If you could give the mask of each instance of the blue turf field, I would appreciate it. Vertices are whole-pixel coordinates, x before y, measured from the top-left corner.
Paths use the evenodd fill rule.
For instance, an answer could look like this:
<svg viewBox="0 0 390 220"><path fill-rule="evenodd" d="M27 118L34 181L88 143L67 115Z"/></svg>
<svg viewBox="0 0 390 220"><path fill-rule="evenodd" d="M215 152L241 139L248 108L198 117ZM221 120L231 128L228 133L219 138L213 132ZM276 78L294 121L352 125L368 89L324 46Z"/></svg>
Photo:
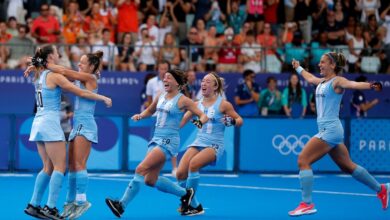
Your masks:
<svg viewBox="0 0 390 220"><path fill-rule="evenodd" d="M201 175L201 184L197 193L197 197L207 212L203 216L189 217L181 217L176 210L179 204L179 199L171 195L160 192L153 188L143 186L137 197L130 203L121 219L186 219L190 218L201 219L297 219L288 216L287 212L297 206L300 200L299 182L296 175L258 175L254 174L224 175ZM318 212L314 215L298 217L300 219L353 219L376 220L385 219L390 220L390 210L383 211L380 203L375 194L366 187L348 176L338 175L316 175L313 198ZM0 205L2 212L1 219L31 219L22 211L30 199L36 174L0 174ZM90 179L88 191L88 199L92 204L91 209L79 219L117 219L105 205L104 198L108 196L119 199L129 181L130 175L112 174L90 174ZM66 182L65 180L58 204L63 204L66 191ZM379 182L390 182L390 176L376 176Z"/></svg>

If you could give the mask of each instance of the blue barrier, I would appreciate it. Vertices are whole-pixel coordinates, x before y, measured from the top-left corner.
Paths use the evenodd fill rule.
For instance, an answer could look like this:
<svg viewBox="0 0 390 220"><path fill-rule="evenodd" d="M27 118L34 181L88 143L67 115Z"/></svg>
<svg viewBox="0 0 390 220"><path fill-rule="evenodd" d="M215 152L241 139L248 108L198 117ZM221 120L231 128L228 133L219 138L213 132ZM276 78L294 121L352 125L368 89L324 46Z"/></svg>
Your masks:
<svg viewBox="0 0 390 220"><path fill-rule="evenodd" d="M297 159L304 146L313 135L317 133L316 119L293 119L289 120L281 119L246 119L240 133L240 148L239 170L243 171L278 172L298 172ZM322 171L338 171L337 167L330 159L328 155L313 165L313 170Z"/></svg>
<svg viewBox="0 0 390 220"><path fill-rule="evenodd" d="M8 163L10 159L9 156L9 147L11 143L11 122L9 118L8 117L0 116L0 142L0 170L4 170L8 169Z"/></svg>
<svg viewBox="0 0 390 220"><path fill-rule="evenodd" d="M363 120L355 119L351 121L351 135L350 139L351 145L350 151L353 161L364 166L368 170L374 172L390 172L390 119L377 119L373 120L371 119Z"/></svg>
<svg viewBox="0 0 390 220"><path fill-rule="evenodd" d="M97 114L110 116L115 115L127 115L139 112L140 108L140 94L143 87L143 83L146 73L138 73L110 72L103 72L99 84L99 93L112 97L113 103L113 108L106 108L103 103L98 103L96 109ZM0 71L0 99L1 103L5 103L0 110L0 114L30 114L33 112L34 100L34 91L31 78L24 79L21 71L9 71ZM368 100L375 98L379 98L379 104L369 111L369 117L390 117L390 111L387 110L390 108L390 75L366 75L369 81L377 80L382 82L384 86L383 92L380 95L372 91L365 91ZM226 95L228 100L233 101L234 97L234 90L238 83L243 81L241 74L235 74L230 73L220 75L225 78L226 84ZM279 89L282 90L288 85L288 80L289 74L256 74L256 81L262 88L266 88L266 78L270 76L276 77L278 81L277 84ZM341 110L341 116L349 117L350 111L350 107L349 103L351 98L352 91L347 91L343 99L343 107ZM308 96L313 92L314 88L305 81L302 81L303 88L306 89ZM354 79L358 75L354 74L344 74L344 76L350 79ZM200 84L200 81L204 74L197 74L197 83Z"/></svg>

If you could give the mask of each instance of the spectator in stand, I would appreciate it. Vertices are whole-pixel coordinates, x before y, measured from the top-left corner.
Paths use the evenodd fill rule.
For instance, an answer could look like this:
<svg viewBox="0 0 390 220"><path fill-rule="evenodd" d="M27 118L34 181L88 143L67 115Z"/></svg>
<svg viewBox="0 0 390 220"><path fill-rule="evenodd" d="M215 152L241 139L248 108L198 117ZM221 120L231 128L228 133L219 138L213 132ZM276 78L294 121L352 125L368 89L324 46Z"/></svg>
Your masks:
<svg viewBox="0 0 390 220"><path fill-rule="evenodd" d="M181 57L189 57L190 64L189 69L192 70L200 71L204 69L204 68L201 62L203 55L203 45L198 42L199 38L199 34L197 29L195 27L191 27L187 35L187 39L186 39L179 44L183 47L179 50L183 51L180 53L185 53L185 55Z"/></svg>
<svg viewBox="0 0 390 220"><path fill-rule="evenodd" d="M76 45L72 45L70 51L70 58L71 68L74 70L78 70L78 66L81 56L87 54L91 52L91 49L90 44L88 41L88 37L83 31L79 31L81 32L77 35L76 41Z"/></svg>
<svg viewBox="0 0 390 220"><path fill-rule="evenodd" d="M33 54L34 54L34 43L31 39L26 36L28 32L27 26L21 24L18 28L18 36L13 37L8 43L9 43L8 54L9 60L8 58L7 64L8 68L13 69L17 68L20 69L26 69L27 67L27 58Z"/></svg>
<svg viewBox="0 0 390 220"><path fill-rule="evenodd" d="M361 11L362 11L360 20L362 23L366 23L368 18L371 16L373 16L377 22L380 21L379 13L379 9L381 5L381 4L380 0L356 0L356 4Z"/></svg>
<svg viewBox="0 0 390 220"><path fill-rule="evenodd" d="M233 42L236 44L240 45L245 42L246 34L248 30L249 32L250 28L250 24L249 22L245 22L242 27L240 31L240 33L235 35L234 38Z"/></svg>
<svg viewBox="0 0 390 220"><path fill-rule="evenodd" d="M118 46L119 60L119 67L120 71L125 71L136 72L136 69L134 63L134 59L133 55L134 51L134 47L132 43L132 38L130 33L125 33L122 35L123 37L120 42L120 46Z"/></svg>
<svg viewBox="0 0 390 220"><path fill-rule="evenodd" d="M118 49L115 45L110 39L111 39L111 33L110 29L103 28L102 33L102 40L99 40L95 42L95 44L92 49L92 52L101 51L104 53L102 59L102 66L104 70L108 70L109 66L110 63L114 65L114 67L118 66L118 53L119 55Z"/></svg>
<svg viewBox="0 0 390 220"><path fill-rule="evenodd" d="M267 78L267 88L262 90L260 94L260 98L258 104L261 116L273 116L280 115L281 113L282 106L281 101L282 96L280 91L278 90L277 85L277 81L275 77L271 76Z"/></svg>
<svg viewBox="0 0 390 220"><path fill-rule="evenodd" d="M167 61L161 60L158 64L158 69L157 67L158 75L149 80L146 85L146 97L145 108L146 108L152 103L154 99L160 95L164 90L163 80L166 72L170 69L170 63Z"/></svg>
<svg viewBox="0 0 390 220"><path fill-rule="evenodd" d="M316 1L311 1L311 5L310 9L312 20L312 35L316 35L320 32L323 32L322 27L324 27L327 21L326 22L327 12L327 4L325 0L314 0ZM316 38L316 36L313 37ZM355 0L351 0L353 1Z"/></svg>
<svg viewBox="0 0 390 220"><path fill-rule="evenodd" d="M7 27L7 32L12 35L12 37L18 36L18 25L17 21L15 17L9 17L8 20L7 25L8 29Z"/></svg>
<svg viewBox="0 0 390 220"><path fill-rule="evenodd" d="M279 0L266 0L265 3L264 12L264 16L265 24L267 23L271 25L272 34L273 33L277 33L278 31L278 20L281 20L279 15L278 14Z"/></svg>
<svg viewBox="0 0 390 220"><path fill-rule="evenodd" d="M307 100L306 92L302 87L298 76L295 72L290 75L288 86L283 90L282 97L282 103L285 115L290 118L301 118L305 117L306 114Z"/></svg>
<svg viewBox="0 0 390 220"><path fill-rule="evenodd" d="M154 4L155 1L153 0L143 0L145 1L141 1L140 6L141 11L145 18L147 18L151 15L157 16L158 14L158 7L155 5Z"/></svg>
<svg viewBox="0 0 390 220"><path fill-rule="evenodd" d="M222 12L217 0L212 0L212 4L208 12L204 17L207 23L207 27L214 26L215 26L218 34L220 34L224 32L225 27L226 15Z"/></svg>
<svg viewBox="0 0 390 220"><path fill-rule="evenodd" d="M149 15L147 18L146 23L142 24L139 28L139 34L138 39L141 39L141 34L142 30L146 29L148 32L149 39L153 41L157 44L159 39L159 29L156 25L156 17L153 15Z"/></svg>
<svg viewBox="0 0 390 220"><path fill-rule="evenodd" d="M247 0L246 3L247 17L247 21L250 22L251 28L252 30L256 30L256 33L260 33L263 29L264 21L264 0Z"/></svg>
<svg viewBox="0 0 390 220"><path fill-rule="evenodd" d="M366 42L365 46L368 47L368 44L371 40L373 38L376 36L376 33L378 29L378 23L376 19L375 15L369 15L368 17L368 21L367 25L364 30L364 38Z"/></svg>
<svg viewBox="0 0 390 220"><path fill-rule="evenodd" d="M8 49L6 45L5 44L9 42L11 40L12 36L11 34L7 32L7 24L4 22L0 22L0 69L4 69L6 66L8 54Z"/></svg>
<svg viewBox="0 0 390 220"><path fill-rule="evenodd" d="M294 14L295 12L296 0L284 0L284 4L285 20L287 22L292 22L294 19L295 14Z"/></svg>
<svg viewBox="0 0 390 220"><path fill-rule="evenodd" d="M349 40L352 39L353 36L355 32L356 22L356 18L352 17L348 17L347 23L345 29L345 40L347 44Z"/></svg>
<svg viewBox="0 0 390 220"><path fill-rule="evenodd" d="M334 11L327 10L327 22L325 26L324 27L323 31L328 33L328 44L332 46L342 45L346 45L344 44L344 40L345 34L344 27L340 26L340 24L337 24L335 19L335 15Z"/></svg>
<svg viewBox="0 0 390 220"><path fill-rule="evenodd" d="M233 28L235 34L239 34L242 27L246 19L246 15L245 11L239 9L239 0L228 0L227 3L227 9L228 21L228 25Z"/></svg>
<svg viewBox="0 0 390 220"><path fill-rule="evenodd" d="M39 16L35 19L33 21L31 32L32 36L36 39L38 43L58 43L59 41L58 35L61 33L60 30L60 26L58 20L52 16L49 15L49 5L45 3L40 6L40 16Z"/></svg>
<svg viewBox="0 0 390 220"><path fill-rule="evenodd" d="M355 90L353 93L350 103L351 117L359 117L357 118L363 117L367 117L367 114L368 110L372 108L379 103L379 99L376 98L370 101L367 100L365 94L360 90ZM363 74L355 79L356 82L367 82L367 79Z"/></svg>
<svg viewBox="0 0 390 220"><path fill-rule="evenodd" d="M298 23L299 27L299 30L302 32L305 43L307 44L311 42L311 23L309 23L310 11L310 0L296 0L295 10L294 15L294 21Z"/></svg>
<svg viewBox="0 0 390 220"><path fill-rule="evenodd" d="M239 84L236 88L235 91L235 95L234 99L239 115L244 116L253 116L251 117L258 116L259 111L257 104L259 100L259 93L260 89L258 85L255 81L256 73L251 70L246 70L243 72L243 76L244 82Z"/></svg>
<svg viewBox="0 0 390 220"><path fill-rule="evenodd" d="M192 0L173 0L172 3L173 1L174 14L177 20L178 24L178 33L179 41L183 41L186 37L187 32L186 17L189 12L190 14L191 9L193 5Z"/></svg>
<svg viewBox="0 0 390 220"><path fill-rule="evenodd" d="M296 23L294 22L289 22L284 24L284 29L282 37L282 41L281 43L282 45L290 43L293 41L293 37L295 32L297 32L298 28Z"/></svg>
<svg viewBox="0 0 390 220"><path fill-rule="evenodd" d="M353 17L357 20L359 20L361 14L359 9L356 5L356 0L343 0L342 2L343 8L343 12L344 12L346 17Z"/></svg>
<svg viewBox="0 0 390 220"><path fill-rule="evenodd" d="M168 61L171 65L172 67L170 68L177 68L180 62L180 58L179 49L176 44L176 42L172 33L168 33L165 36L164 43L161 48L160 46L159 55L159 60L164 60Z"/></svg>
<svg viewBox="0 0 390 220"><path fill-rule="evenodd" d="M117 23L116 12L109 1L110 0L99 0L99 6L100 10L99 11L102 18L104 22L104 27L110 29L111 33L111 40L112 42L116 42L116 37L115 39L116 32L116 28L115 28Z"/></svg>
<svg viewBox="0 0 390 220"><path fill-rule="evenodd" d="M91 13L90 15L86 17L84 24L83 30L87 33L96 33L100 35L103 34L103 29L105 29L106 23L106 21L100 13L100 5L98 2L94 2L92 5ZM106 28L107 29L108 29L111 34L111 29L109 28Z"/></svg>
<svg viewBox="0 0 390 220"><path fill-rule="evenodd" d="M363 37L363 29L361 25L356 25L354 34L352 37L348 42L349 52L350 52L348 58L347 57L348 63L348 71L351 73L356 73L361 71L360 67L361 63L361 54L365 46L365 41Z"/></svg>
<svg viewBox="0 0 390 220"><path fill-rule="evenodd" d="M168 33L172 33L174 36L177 31L179 26L176 18L174 14L173 7L171 2L166 2L166 4L164 8L164 10L160 18L159 29L159 39L158 41L159 45L163 45L165 37L165 35ZM175 41L177 40L175 39L174 39Z"/></svg>
<svg viewBox="0 0 390 220"><path fill-rule="evenodd" d="M131 33L132 37L132 42L136 42L138 33L138 19L134 19L139 17L138 16L138 12L137 12L139 4L140 4L140 0L118 0L116 4L118 12L117 19L117 30L118 34L117 35L117 41L120 41L122 38L124 33Z"/></svg>
<svg viewBox="0 0 390 220"><path fill-rule="evenodd" d="M158 57L158 48L155 41L154 40L150 38L148 29L146 27L141 30L141 35L140 40L136 42L135 47L135 51L134 56L138 58L137 62L138 70L141 71L153 71L155 67L156 61Z"/></svg>
<svg viewBox="0 0 390 220"><path fill-rule="evenodd" d="M82 29L85 18L83 14L79 11L79 5L77 1L73 0L71 1L70 1L68 5L65 13L62 18L64 26L63 29L63 35L65 38L65 42L68 44L75 44L77 40L77 37Z"/></svg>
<svg viewBox="0 0 390 220"><path fill-rule="evenodd" d="M216 35L216 31L215 26L211 26L206 29L206 27L204 19L198 19L196 22L196 27L198 31L199 38L198 42L202 44L206 43L205 42L205 39L209 36L211 27L214 27L215 31L215 35Z"/></svg>
<svg viewBox="0 0 390 220"><path fill-rule="evenodd" d="M264 31L258 35L257 36L256 40L259 45L265 50L265 54L268 56L269 55L275 55L276 51L277 45L276 37L273 34L271 24L267 23L265 23L264 27Z"/></svg>
<svg viewBox="0 0 390 220"><path fill-rule="evenodd" d="M337 0L335 3L334 7L335 15L335 20L340 26L345 27L346 25L347 18L344 11L343 10L343 6L341 2L341 0Z"/></svg>
<svg viewBox="0 0 390 220"><path fill-rule="evenodd" d="M261 72L261 46L255 42L255 35L253 30L249 30L247 33L246 40L241 46L241 55L240 59L242 63L243 67L241 67L245 70L251 70L257 73Z"/></svg>
<svg viewBox="0 0 390 220"><path fill-rule="evenodd" d="M210 26L209 28L208 35L205 39L204 44L204 54L202 62L203 62L203 66L205 67L205 71L214 71L216 70L216 66L218 62L218 52L220 48L219 47L218 40L216 36L217 32L215 26Z"/></svg>
<svg viewBox="0 0 390 220"><path fill-rule="evenodd" d="M241 52L240 47L240 45L234 43L233 41L234 33L233 29L229 27L225 30L224 35L224 39L219 51L218 56L219 58L217 67L217 71L220 72L236 72L241 68L239 62Z"/></svg>
<svg viewBox="0 0 390 220"><path fill-rule="evenodd" d="M384 47L385 53L385 59L387 66L386 68L388 68L383 72L390 73L390 33L390 5L386 8L385 8L381 14L381 17L384 22L384 24L383 25L386 31L386 35L384 37L383 41L385 45Z"/></svg>

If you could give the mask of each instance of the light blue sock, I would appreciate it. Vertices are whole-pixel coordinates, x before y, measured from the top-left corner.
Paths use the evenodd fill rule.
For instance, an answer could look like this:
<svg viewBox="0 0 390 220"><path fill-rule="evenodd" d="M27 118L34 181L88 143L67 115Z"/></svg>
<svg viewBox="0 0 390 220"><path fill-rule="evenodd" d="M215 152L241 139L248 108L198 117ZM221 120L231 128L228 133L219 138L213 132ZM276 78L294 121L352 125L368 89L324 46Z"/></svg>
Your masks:
<svg viewBox="0 0 390 220"><path fill-rule="evenodd" d="M313 175L313 171L310 169L308 170L300 170L299 173L299 177L301 186L302 194L302 201L309 204L312 202L312 197L313 179L314 179Z"/></svg>
<svg viewBox="0 0 390 220"><path fill-rule="evenodd" d="M159 190L163 192L168 193L175 195L179 197L184 196L186 193L186 189L182 187L181 187L177 184L174 183L174 182L167 178L162 176L159 176L155 185L155 187Z"/></svg>
<svg viewBox="0 0 390 220"><path fill-rule="evenodd" d="M75 201L76 193L76 173L74 172L68 172L68 189L66 197L66 202L67 204L71 203Z"/></svg>
<svg viewBox="0 0 390 220"><path fill-rule="evenodd" d="M88 175L87 170L82 170L77 172L76 173L76 200L79 205L84 203L88 200L86 198L86 194L88 183Z"/></svg>
<svg viewBox="0 0 390 220"><path fill-rule="evenodd" d="M358 165L357 166L356 168L351 175L357 180L370 188L376 192L378 192L381 190L381 186L380 183L377 182L373 176L368 173L366 169Z"/></svg>
<svg viewBox="0 0 390 220"><path fill-rule="evenodd" d="M48 184L50 180L50 176L42 170L42 171L39 172L36 178L34 188L33 194L30 203L31 205L36 206L40 205L41 201Z"/></svg>
<svg viewBox="0 0 390 220"><path fill-rule="evenodd" d="M178 185L183 188L186 188L187 180L186 179L184 180L178 180Z"/></svg>
<svg viewBox="0 0 390 220"><path fill-rule="evenodd" d="M124 209L131 200L137 195L144 180L144 176L141 175L136 173L126 189L126 190L122 197L120 201Z"/></svg>
<svg viewBox="0 0 390 220"><path fill-rule="evenodd" d="M189 172L189 177L188 175L187 183L186 187L188 188L192 188L196 191L198 187L199 183L200 176L199 172ZM194 196L192 200L190 205L195 208L199 206L199 203L195 196Z"/></svg>
<svg viewBox="0 0 390 220"><path fill-rule="evenodd" d="M61 190L63 178L64 178L64 174L58 171L53 171L52 175L51 176L49 187L49 194L48 201L46 205L50 208L54 208L55 207Z"/></svg>

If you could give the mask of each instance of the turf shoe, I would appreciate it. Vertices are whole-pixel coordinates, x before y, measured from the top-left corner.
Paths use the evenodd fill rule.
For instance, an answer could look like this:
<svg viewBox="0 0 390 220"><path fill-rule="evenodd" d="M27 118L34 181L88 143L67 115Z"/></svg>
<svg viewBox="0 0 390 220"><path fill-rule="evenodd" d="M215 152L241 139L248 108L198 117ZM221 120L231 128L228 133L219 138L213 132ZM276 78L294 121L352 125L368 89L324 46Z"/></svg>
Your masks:
<svg viewBox="0 0 390 220"><path fill-rule="evenodd" d="M187 210L190 205L191 202L194 196L195 192L193 188L188 188L190 189L186 189L186 193L185 195L181 197L180 202L181 200L181 204L182 210Z"/></svg>
<svg viewBox="0 0 390 220"><path fill-rule="evenodd" d="M57 208L56 207L52 208L49 208L46 204L45 206L42 210L42 214L48 218L54 220L58 220L65 219L65 218L61 216Z"/></svg>
<svg viewBox="0 0 390 220"><path fill-rule="evenodd" d="M74 204L74 208L69 216L69 218L70 220L79 218L82 215L92 206L90 202L87 201L82 204Z"/></svg>
<svg viewBox="0 0 390 220"><path fill-rule="evenodd" d="M39 206L34 206L30 204L28 204L26 208L24 210L25 213L36 218L43 219L47 219L45 215L43 215L42 210L43 209Z"/></svg>
<svg viewBox="0 0 390 220"><path fill-rule="evenodd" d="M317 212L318 211L314 208L314 204L313 203L309 204L305 203L306 202L301 202L297 208L293 210L288 213L291 216L297 216L309 214L313 214Z"/></svg>
<svg viewBox="0 0 390 220"><path fill-rule="evenodd" d="M69 217L73 210L75 205L72 201L71 203L66 203L63 208L63 213L62 211L61 216L63 216L65 218Z"/></svg>
<svg viewBox="0 0 390 220"><path fill-rule="evenodd" d="M377 193L377 196L380 200L382 204L382 207L385 211L388 207L389 199L390 184L383 184L382 183L380 192Z"/></svg>
<svg viewBox="0 0 390 220"><path fill-rule="evenodd" d="M187 210L184 210L181 214L184 216L191 216L200 215L204 214L204 210L201 204L199 204L198 207L194 208L191 206L189 206Z"/></svg>
<svg viewBox="0 0 390 220"><path fill-rule="evenodd" d="M109 207L113 214L119 218L121 217L121 216L124 212L123 207L120 201L116 200L111 200L113 199L106 198L105 201L108 207Z"/></svg>

